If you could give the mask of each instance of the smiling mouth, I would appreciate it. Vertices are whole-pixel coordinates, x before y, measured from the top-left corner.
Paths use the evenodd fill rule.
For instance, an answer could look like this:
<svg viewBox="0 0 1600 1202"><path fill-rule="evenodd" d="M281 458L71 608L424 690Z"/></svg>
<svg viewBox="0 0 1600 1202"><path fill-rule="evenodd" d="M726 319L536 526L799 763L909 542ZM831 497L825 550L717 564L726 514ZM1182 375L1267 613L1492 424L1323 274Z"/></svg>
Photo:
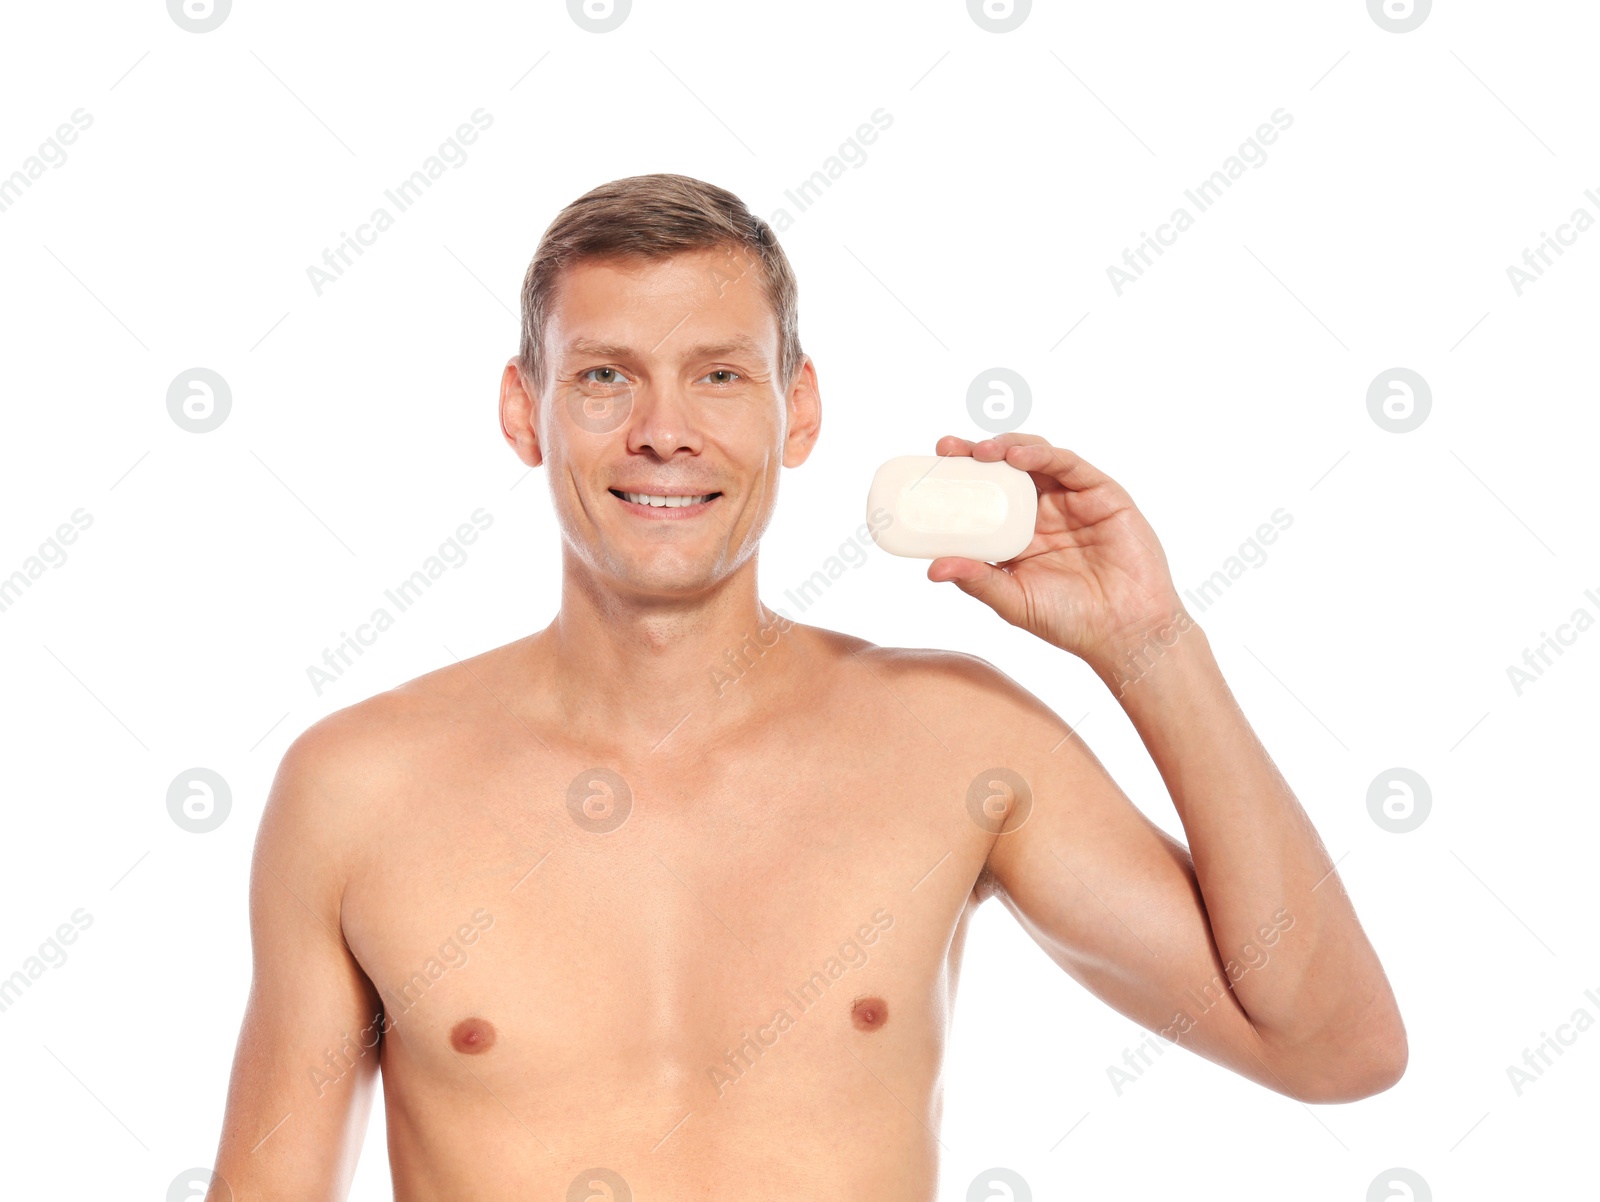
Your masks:
<svg viewBox="0 0 1600 1202"><path fill-rule="evenodd" d="M669 494L650 494L627 492L613 488L608 490L613 495L628 502L659 508L680 508L707 502L723 494L719 492L691 495Z"/></svg>

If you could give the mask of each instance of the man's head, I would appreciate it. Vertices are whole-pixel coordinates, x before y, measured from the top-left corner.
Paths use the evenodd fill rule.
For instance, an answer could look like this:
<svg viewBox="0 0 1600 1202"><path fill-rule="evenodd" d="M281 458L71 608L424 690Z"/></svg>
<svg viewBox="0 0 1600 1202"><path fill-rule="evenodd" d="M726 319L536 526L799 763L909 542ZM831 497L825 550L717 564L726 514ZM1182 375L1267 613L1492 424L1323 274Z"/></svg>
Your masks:
<svg viewBox="0 0 1600 1202"><path fill-rule="evenodd" d="M769 520L781 466L799 466L810 453L821 421L815 371L799 345L795 277L770 227L728 191L685 176L658 174L613 181L589 192L562 211L544 234L523 283L521 347L502 375L501 414L506 437L526 463L545 466L568 552L617 591L664 598L688 596L712 587L749 560ZM668 507L629 500L622 494L672 498Z"/></svg>

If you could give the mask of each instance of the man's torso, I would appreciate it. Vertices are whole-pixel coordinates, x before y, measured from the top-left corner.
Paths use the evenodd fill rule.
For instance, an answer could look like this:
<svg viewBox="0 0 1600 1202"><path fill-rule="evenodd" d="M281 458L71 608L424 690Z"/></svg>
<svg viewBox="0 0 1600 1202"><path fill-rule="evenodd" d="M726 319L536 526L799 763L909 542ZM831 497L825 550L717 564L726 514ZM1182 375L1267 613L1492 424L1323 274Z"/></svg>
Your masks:
<svg viewBox="0 0 1600 1202"><path fill-rule="evenodd" d="M343 888L341 933L385 1006L382 1064L390 1153L397 1199L560 1197L587 1170L609 1170L637 1197L690 1197L714 1184L721 1197L930 1197L941 1105L939 1075L964 936L994 835L969 807L969 785L1004 753L1006 737L974 714L966 719L922 679L942 669L829 632L798 626L787 638L816 664L780 711L711 740L717 714L690 712L654 744L571 740L561 722L515 694L514 644L376 699L365 752L373 767L360 804L362 851ZM613 1179L592 1172L573 1198L623 1196Z"/></svg>

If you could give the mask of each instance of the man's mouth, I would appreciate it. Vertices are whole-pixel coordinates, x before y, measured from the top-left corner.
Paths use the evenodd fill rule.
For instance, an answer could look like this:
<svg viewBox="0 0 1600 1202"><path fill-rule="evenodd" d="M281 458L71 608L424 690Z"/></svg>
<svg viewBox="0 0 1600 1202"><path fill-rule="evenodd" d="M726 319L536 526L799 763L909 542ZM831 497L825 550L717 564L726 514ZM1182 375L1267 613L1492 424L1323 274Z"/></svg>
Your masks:
<svg viewBox="0 0 1600 1202"><path fill-rule="evenodd" d="M653 494L630 492L613 488L609 490L613 495L631 503L658 508L680 508L708 502L722 493L718 492L703 494Z"/></svg>

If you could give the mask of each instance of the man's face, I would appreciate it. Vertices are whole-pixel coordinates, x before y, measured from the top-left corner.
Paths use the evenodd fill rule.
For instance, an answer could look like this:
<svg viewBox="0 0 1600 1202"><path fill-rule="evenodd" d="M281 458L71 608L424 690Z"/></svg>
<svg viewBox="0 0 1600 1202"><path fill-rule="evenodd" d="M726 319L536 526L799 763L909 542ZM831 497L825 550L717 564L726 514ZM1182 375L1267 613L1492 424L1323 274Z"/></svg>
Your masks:
<svg viewBox="0 0 1600 1202"><path fill-rule="evenodd" d="M759 264L742 253L717 249L653 260L625 259L580 262L563 274L543 340L549 366L544 394L532 402L532 418L520 417L517 402L502 411L508 435L528 463L544 462L565 542L573 554L620 591L655 597L692 595L718 583L750 558L771 517L781 466L797 466L808 456L820 421L814 370L806 360L792 385L778 378L778 329L762 289ZM502 397L522 391L509 369ZM526 439L519 438L518 421L526 423Z"/></svg>

